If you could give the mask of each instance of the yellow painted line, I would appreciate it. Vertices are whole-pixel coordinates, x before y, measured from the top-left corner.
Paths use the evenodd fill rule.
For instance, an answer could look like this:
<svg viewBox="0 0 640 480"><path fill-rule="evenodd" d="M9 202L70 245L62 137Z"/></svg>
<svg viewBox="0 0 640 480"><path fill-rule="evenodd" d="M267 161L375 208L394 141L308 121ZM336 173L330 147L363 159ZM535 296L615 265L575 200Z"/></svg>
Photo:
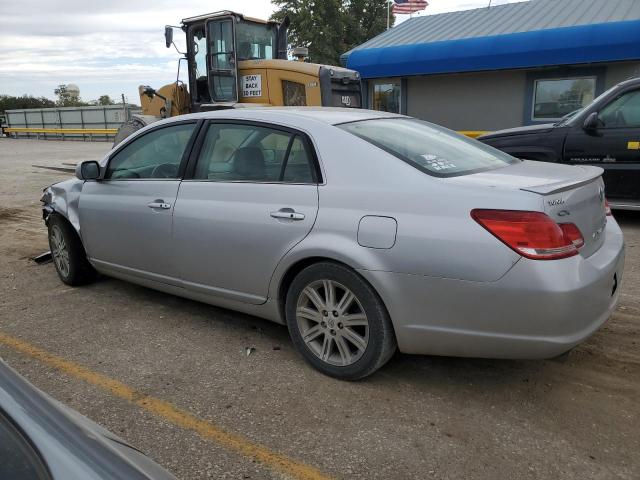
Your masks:
<svg viewBox="0 0 640 480"><path fill-rule="evenodd" d="M28 128L17 127L13 128L5 128L4 131L8 133L41 133L64 134L108 134L116 134L119 129L60 129L38 128Z"/></svg>
<svg viewBox="0 0 640 480"><path fill-rule="evenodd" d="M457 133L460 133L471 138L476 138L487 133L489 133L489 131L460 131Z"/></svg>
<svg viewBox="0 0 640 480"><path fill-rule="evenodd" d="M85 367L48 352L17 338L5 334L0 331L0 344L4 345L73 377L83 380L108 392L119 398L124 399L157 416L173 424L196 433L206 440L212 440L229 450L255 460L276 471L295 479L314 480L325 480L330 478L313 467L291 459L239 435L228 431L210 422L200 419L186 411L181 409L166 401L145 394L134 389L119 381L92 371Z"/></svg>

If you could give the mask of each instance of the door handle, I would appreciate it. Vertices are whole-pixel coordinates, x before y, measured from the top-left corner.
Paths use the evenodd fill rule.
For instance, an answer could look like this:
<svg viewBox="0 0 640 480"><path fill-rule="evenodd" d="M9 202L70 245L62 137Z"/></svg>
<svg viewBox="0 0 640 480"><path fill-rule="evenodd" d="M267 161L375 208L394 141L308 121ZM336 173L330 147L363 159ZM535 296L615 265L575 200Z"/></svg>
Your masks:
<svg viewBox="0 0 640 480"><path fill-rule="evenodd" d="M296 212L290 208L284 208L277 211L271 212L270 215L273 218L282 219L295 220L299 221L304 219L305 215L301 213Z"/></svg>
<svg viewBox="0 0 640 480"><path fill-rule="evenodd" d="M154 209L169 209L171 208L171 204L163 202L164 201L155 201L147 204L148 207Z"/></svg>

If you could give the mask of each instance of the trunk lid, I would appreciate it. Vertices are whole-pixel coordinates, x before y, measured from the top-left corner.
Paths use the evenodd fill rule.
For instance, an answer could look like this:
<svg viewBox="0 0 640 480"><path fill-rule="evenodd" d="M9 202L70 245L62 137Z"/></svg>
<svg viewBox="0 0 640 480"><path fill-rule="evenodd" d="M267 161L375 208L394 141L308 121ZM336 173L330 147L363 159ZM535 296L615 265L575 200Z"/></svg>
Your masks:
<svg viewBox="0 0 640 480"><path fill-rule="evenodd" d="M605 238L604 232L607 220L605 207L604 184L600 173L597 177L581 181L577 180L573 185L565 184L560 189L550 185L551 192L545 194L545 188L536 189L535 193L539 193L544 196L544 212L558 223L573 223L580 229L585 243L580 250L581 255L588 257L597 251L603 245Z"/></svg>
<svg viewBox="0 0 640 480"><path fill-rule="evenodd" d="M604 242L604 228L606 224L604 185L602 178L603 169L597 167L582 165L576 166L530 161L523 161L500 169L447 179L455 183L525 191L540 195L543 202L542 211L559 223L573 223L579 228L586 244L580 249L581 255L588 257L597 251Z"/></svg>

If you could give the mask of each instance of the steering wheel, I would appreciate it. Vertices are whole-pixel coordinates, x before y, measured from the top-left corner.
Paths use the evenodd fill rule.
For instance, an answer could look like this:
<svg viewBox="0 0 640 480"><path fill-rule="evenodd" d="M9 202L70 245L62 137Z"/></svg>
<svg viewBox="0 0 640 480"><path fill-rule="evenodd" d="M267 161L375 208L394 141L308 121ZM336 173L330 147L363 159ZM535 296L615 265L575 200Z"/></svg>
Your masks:
<svg viewBox="0 0 640 480"><path fill-rule="evenodd" d="M177 165L166 163L158 165L152 170L151 174L151 178L175 178L177 173Z"/></svg>

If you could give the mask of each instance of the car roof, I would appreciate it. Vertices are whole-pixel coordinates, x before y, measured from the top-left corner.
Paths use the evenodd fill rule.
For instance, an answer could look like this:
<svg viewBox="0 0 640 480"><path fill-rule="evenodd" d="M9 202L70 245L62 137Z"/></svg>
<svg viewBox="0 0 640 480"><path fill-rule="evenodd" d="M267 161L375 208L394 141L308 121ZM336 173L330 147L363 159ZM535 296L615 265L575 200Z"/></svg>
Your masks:
<svg viewBox="0 0 640 480"><path fill-rule="evenodd" d="M316 121L331 125L370 119L389 118L401 118L405 116L392 113L363 109L349 108L327 107L249 107L211 111L177 117L173 119L200 118L246 119L260 121L295 121L301 119Z"/></svg>
<svg viewBox="0 0 640 480"><path fill-rule="evenodd" d="M640 82L640 77L635 76L630 78L629 78L619 83L617 86L624 87L635 84Z"/></svg>

